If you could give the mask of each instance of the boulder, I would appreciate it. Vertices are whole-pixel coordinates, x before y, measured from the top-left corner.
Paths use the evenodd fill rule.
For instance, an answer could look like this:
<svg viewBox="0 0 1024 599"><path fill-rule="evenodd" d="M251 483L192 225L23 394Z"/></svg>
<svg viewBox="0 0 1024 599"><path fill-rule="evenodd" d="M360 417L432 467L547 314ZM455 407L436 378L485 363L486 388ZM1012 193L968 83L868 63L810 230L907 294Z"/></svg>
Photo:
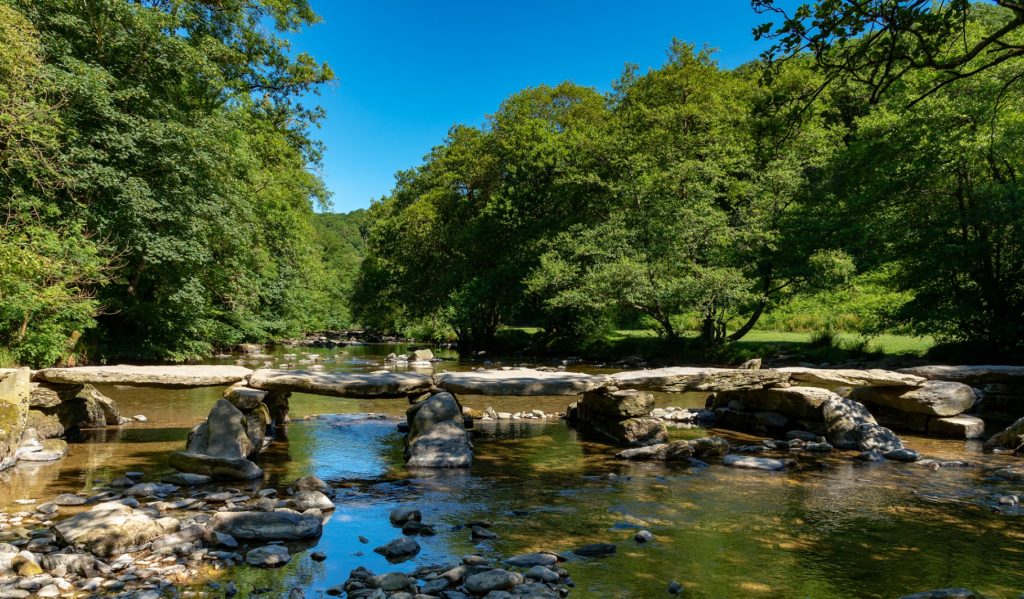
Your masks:
<svg viewBox="0 0 1024 599"><path fill-rule="evenodd" d="M672 392L680 392L729 391L751 389L759 389L769 386L788 382L790 378L789 374L777 370L704 368L696 367L671 367L664 368L616 373L610 376L612 384L619 388Z"/></svg>
<svg viewBox="0 0 1024 599"><path fill-rule="evenodd" d="M965 412L973 406L976 400L976 395L971 387L961 383L945 381L928 381L918 387L913 388L897 387L858 387L851 392L850 398L865 403L875 404L906 412L942 416L953 416Z"/></svg>
<svg viewBox="0 0 1024 599"><path fill-rule="evenodd" d="M235 480L242 481L263 478L263 472L257 465L248 459L240 458L224 458L206 455L183 452L174 452L169 457L169 465L180 472L203 475L222 480Z"/></svg>
<svg viewBox="0 0 1024 599"><path fill-rule="evenodd" d="M206 421L195 427L190 434L186 452L230 459L250 458L262 449L262 438L255 440L249 437L249 422L245 415L226 399L219 399L212 408Z"/></svg>
<svg viewBox="0 0 1024 599"><path fill-rule="evenodd" d="M858 449L858 442L857 427L866 424L877 424L874 418L863 405L856 401L833 394L831 394L822 405L822 413L826 426L826 436L833 446L842 449Z"/></svg>
<svg viewBox="0 0 1024 599"><path fill-rule="evenodd" d="M444 392L433 395L426 400L411 407L407 412L409 432L406 438L405 458L410 467L447 468L452 467L470 467L473 458L472 445L466 431L461 406L451 393Z"/></svg>
<svg viewBox="0 0 1024 599"><path fill-rule="evenodd" d="M67 443L62 439L46 439L41 442L31 443L23 443L17 454L18 461L35 462L44 462L55 461L66 456L69 450Z"/></svg>
<svg viewBox="0 0 1024 599"><path fill-rule="evenodd" d="M188 388L210 386L224 386L234 384L252 374L252 370L238 366L200 365L140 366L122 365L65 368L48 368L35 372L34 381L64 384L112 384L167 388Z"/></svg>
<svg viewBox="0 0 1024 599"><path fill-rule="evenodd" d="M133 551L160 536L177 531L177 521L173 519L155 519L141 511L137 511L121 502L109 502L97 505L88 511L77 514L54 524L52 528L60 542L97 556L104 557Z"/></svg>
<svg viewBox="0 0 1024 599"><path fill-rule="evenodd" d="M620 389L605 387L585 392L578 406L577 418L587 421L597 418L613 419L617 421L632 418L648 416L654 408L655 402L653 395L649 393L633 389Z"/></svg>
<svg viewBox="0 0 1024 599"><path fill-rule="evenodd" d="M947 438L969 440L983 438L985 431L985 422L978 417L964 415L939 418L932 418L929 422L927 431L929 435Z"/></svg>
<svg viewBox="0 0 1024 599"><path fill-rule="evenodd" d="M292 511L250 512L219 512L213 515L210 521L210 527L216 532L229 535L241 541L290 541L320 537L322 530L322 521L320 517L310 514L302 514Z"/></svg>
<svg viewBox="0 0 1024 599"><path fill-rule="evenodd" d="M822 405L833 393L825 389L814 387L786 387L729 391L716 393L711 409L729 407L729 402L738 401L749 411L768 411L781 413L794 418L801 419L820 420L822 416ZM744 371L748 372L768 372L766 371Z"/></svg>
<svg viewBox="0 0 1024 599"><path fill-rule="evenodd" d="M434 359L434 355L432 351L428 348L424 349L418 349L413 352L413 360L418 361L430 361Z"/></svg>
<svg viewBox="0 0 1024 599"><path fill-rule="evenodd" d="M12 466L15 462L15 457L21 442L27 419L30 397L30 372L28 368L0 370L0 470Z"/></svg>
<svg viewBox="0 0 1024 599"><path fill-rule="evenodd" d="M317 491L331 498L335 496L335 492L333 488L317 476L313 475L308 475L297 479L288 489L288 493L293 494L308 491Z"/></svg>
<svg viewBox="0 0 1024 599"><path fill-rule="evenodd" d="M511 369L442 373L434 377L437 385L449 392L459 394L497 396L540 396L577 395L608 384L608 377L563 371L555 372L518 368Z"/></svg>
<svg viewBox="0 0 1024 599"><path fill-rule="evenodd" d="M863 451L877 450L885 454L896 450L903 449L903 444L899 437L889 429L875 424L866 423L857 426L852 435L857 440L857 448Z"/></svg>
<svg viewBox="0 0 1024 599"><path fill-rule="evenodd" d="M985 447L989 449L994 449L998 448L1014 450L1017 453L1024 453L1024 418L1023 416L1004 430L994 435L985 443Z"/></svg>
<svg viewBox="0 0 1024 599"><path fill-rule="evenodd" d="M521 574L500 569L494 569L467 576L464 585L467 591L476 595L485 595L494 591L507 591L518 585L523 583L525 580Z"/></svg>
<svg viewBox="0 0 1024 599"><path fill-rule="evenodd" d="M311 509L317 509L323 512L332 511L335 509L335 505L327 495L318 491L313 490L311 491L301 491L295 494L291 500L296 510L302 512Z"/></svg>
<svg viewBox="0 0 1024 599"><path fill-rule="evenodd" d="M405 397L411 394L427 391L433 386L431 377L419 374L386 372L375 374L292 370L288 371L262 369L257 371L249 378L249 386L256 389L271 391L302 392L320 395L355 398L392 398Z"/></svg>

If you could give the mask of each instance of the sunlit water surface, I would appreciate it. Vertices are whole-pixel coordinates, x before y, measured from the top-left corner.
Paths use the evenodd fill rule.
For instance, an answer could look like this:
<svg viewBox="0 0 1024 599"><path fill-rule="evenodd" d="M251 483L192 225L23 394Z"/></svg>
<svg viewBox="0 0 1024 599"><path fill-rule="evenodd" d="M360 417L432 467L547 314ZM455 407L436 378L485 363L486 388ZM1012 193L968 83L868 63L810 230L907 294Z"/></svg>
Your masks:
<svg viewBox="0 0 1024 599"><path fill-rule="evenodd" d="M478 423L475 434L476 460L470 471L409 471L403 466L401 437L394 426L408 404L402 399L362 401L295 394L291 400L292 422L286 434L257 459L268 475L261 484L282 488L299 476L314 473L340 489L336 507L315 547L329 556L322 564L309 559L310 546L296 546L292 562L280 570L235 569L210 574L222 581L236 580L244 597L252 587L272 589L271 597L299 585L311 598L344 581L351 569L362 565L378 573L415 568L473 553L496 558L534 550L565 552L588 542L617 542L618 554L600 559L572 558L565 564L577 586L571 598L663 597L670 580L684 584L686 597L890 597L933 588L963 586L997 597L1017 597L1024 589L1024 516L996 508L999 495L1024 493L1024 484L1004 482L988 474L991 468L1012 463L1014 458L982 454L979 444L906 437L907 444L929 456L973 461L977 467L937 470L892 463L865 465L852 462L848 452L827 459L801 458L799 466L782 473L740 471L716 464L700 469L612 460L612 449L582 440L561 421ZM91 492L127 471L142 470L151 481L169 472L166 455L183 448L188 429L203 418L223 389L159 390L106 386L100 390L116 400L125 415L145 414L150 421L86 434L65 459L53 464L22 464L0 474L0 507L16 512L15 498L49 498L59 492ZM418 539L423 548L415 559L391 566L371 549L401 535L387 520L391 508L415 503L439 534ZM295 349L275 351L273 362L280 365L284 353L317 353L326 358L325 369L363 372L382 368L384 355L404 346L370 345L327 350ZM481 397L463 396L462 404L480 409L564 411L569 397ZM501 539L474 544L462 524L477 519L491 520ZM658 405L701 406L702 395L658 395ZM442 352L437 371L470 368ZM653 543L636 544L631 536L642 527L656 535ZM673 430L674 437L697 437L708 430ZM368 413L385 414L383 421L356 416Z"/></svg>

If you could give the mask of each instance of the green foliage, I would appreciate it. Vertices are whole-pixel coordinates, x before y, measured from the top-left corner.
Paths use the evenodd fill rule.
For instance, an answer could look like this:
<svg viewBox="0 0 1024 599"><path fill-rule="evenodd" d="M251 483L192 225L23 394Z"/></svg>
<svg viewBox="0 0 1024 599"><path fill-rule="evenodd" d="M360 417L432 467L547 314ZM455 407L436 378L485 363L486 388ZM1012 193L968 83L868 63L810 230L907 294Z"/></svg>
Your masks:
<svg viewBox="0 0 1024 599"><path fill-rule="evenodd" d="M315 222L323 259L323 265L327 279L332 284L325 290L327 298L321 309L322 315L320 320L325 328L335 330L346 329L354 323L350 303L354 282L366 251L366 237L368 233L367 210L357 210L347 214L331 213L316 214Z"/></svg>
<svg viewBox="0 0 1024 599"><path fill-rule="evenodd" d="M42 98L32 134L23 138L23 147L46 147L29 155L32 173L13 180L24 193L14 195L3 242L29 257L11 263L38 266L38 272L4 272L22 287L5 295L3 344L33 345L31 352L17 350L19 359L39 364L51 363L69 351L68 341L89 328L78 347L94 359L186 359L206 354L214 347L293 336L323 325L333 284L322 259L313 210L328 194L314 172L321 150L308 134L321 115L296 100L334 75L305 54L293 55L283 35L318 20L304 0L235 3L213 8L203 1L129 3L118 0L78 3L55 0L26 2L5 0L3 14L23 14L11 40L39 40L38 78L50 87L34 93ZM24 73L0 70L0 86L23 85ZM15 157L4 162L22 170Z"/></svg>

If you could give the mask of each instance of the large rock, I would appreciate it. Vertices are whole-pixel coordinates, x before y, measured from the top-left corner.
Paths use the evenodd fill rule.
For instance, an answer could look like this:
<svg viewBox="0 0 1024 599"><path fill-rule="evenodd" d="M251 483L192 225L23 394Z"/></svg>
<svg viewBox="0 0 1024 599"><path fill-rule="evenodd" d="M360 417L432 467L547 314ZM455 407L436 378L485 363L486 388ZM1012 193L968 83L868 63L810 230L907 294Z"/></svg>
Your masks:
<svg viewBox="0 0 1024 599"><path fill-rule="evenodd" d="M985 448L992 449L1000 448L1013 450L1018 453L1024 453L1024 418L1023 416L1004 430L994 435L985 443Z"/></svg>
<svg viewBox="0 0 1024 599"><path fill-rule="evenodd" d="M235 480L242 481L263 478L263 472L257 465L248 459L240 458L224 458L206 455L183 452L175 452L170 455L168 460L171 467L183 473L190 473L208 476L220 480Z"/></svg>
<svg viewBox="0 0 1024 599"><path fill-rule="evenodd" d="M406 441L405 457L410 467L449 468L454 467L470 467L473 457L472 445L464 426L461 406L450 393L445 392L436 394L410 408L407 412L409 431Z"/></svg>
<svg viewBox="0 0 1024 599"><path fill-rule="evenodd" d="M250 438L249 429L249 422L246 416L227 400L219 398L212 408L206 421L193 429L187 445L187 452L231 459L250 458L257 454L262 448L262 435L257 439Z"/></svg>
<svg viewBox="0 0 1024 599"><path fill-rule="evenodd" d="M822 369L802 367L784 367L776 370L790 375L792 381L814 386L826 387L832 389L843 386L854 387L877 386L902 387L916 387L924 384L927 378L913 374L877 369L858 370L854 369Z"/></svg>
<svg viewBox="0 0 1024 599"><path fill-rule="evenodd" d="M238 366L196 365L143 366L121 365L66 368L47 368L36 372L34 380L64 384L114 384L166 388L184 388L231 385L251 375L253 370Z"/></svg>
<svg viewBox="0 0 1024 599"><path fill-rule="evenodd" d="M868 423L859 425L852 434L857 442L857 448L863 451L867 451L876 450L884 454L904 448L901 439L889 429L875 424Z"/></svg>
<svg viewBox="0 0 1024 599"><path fill-rule="evenodd" d="M939 365L930 365L910 368L900 369L899 372L923 377L930 380L953 381L963 383L975 387L980 387L992 383L1015 384L1024 384L1024 366L986 365L957 365L953 366Z"/></svg>
<svg viewBox="0 0 1024 599"><path fill-rule="evenodd" d="M609 377L562 371L556 372L519 368L465 372L443 373L435 376L436 384L447 391L458 394L497 396L544 396L577 395L607 384Z"/></svg>
<svg viewBox="0 0 1024 599"><path fill-rule="evenodd" d="M0 370L0 470L12 466L16 460L16 453L21 442L27 419L30 397L30 372L28 368Z"/></svg>
<svg viewBox="0 0 1024 599"><path fill-rule="evenodd" d="M717 392L711 409L729 407L730 402L737 401L741 403L746 411L768 411L781 413L798 419L821 420L823 403L835 394L825 389L814 387L798 387L772 388ZM747 372L766 372L764 371L743 371Z"/></svg>
<svg viewBox="0 0 1024 599"><path fill-rule="evenodd" d="M132 551L160 536L177 531L177 521L173 519L156 519L119 502L110 502L97 505L88 511L80 513L56 523L52 528L60 541L65 544L101 557L110 556Z"/></svg>
<svg viewBox="0 0 1024 599"><path fill-rule="evenodd" d="M319 516L288 511L274 511L272 512L218 512L210 519L210 526L216 532L227 534L241 541L292 541L319 537L322 532L322 521Z"/></svg>
<svg viewBox="0 0 1024 599"><path fill-rule="evenodd" d="M611 375L611 384L624 389L636 389L675 392L729 391L747 389L759 389L776 384L788 382L790 378L789 374L775 370L732 369L689 367L672 367L668 368L621 372Z"/></svg>
<svg viewBox="0 0 1024 599"><path fill-rule="evenodd" d="M831 394L822 405L822 415L825 421L827 436L832 445L841 449L858 449L859 436L857 432L858 427L865 424L878 424L874 418L862 404L850 399Z"/></svg>
<svg viewBox="0 0 1024 599"><path fill-rule="evenodd" d="M977 417L965 415L959 415L950 417L932 418L929 422L927 431L929 435L939 437L969 440L983 438L985 431L985 422Z"/></svg>
<svg viewBox="0 0 1024 599"><path fill-rule="evenodd" d="M360 374L336 372L302 371L298 370L286 371L263 369L255 372L249 379L249 386L260 390L298 392L331 396L355 398L398 398L429 390L432 384L431 376L411 373Z"/></svg>
<svg viewBox="0 0 1024 599"><path fill-rule="evenodd" d="M73 396L65 396L62 402L52 407L40 407L42 412L56 416L66 430L81 428L102 428L109 425L120 425L120 414L115 401L103 394L90 384L76 386L78 390Z"/></svg>
<svg viewBox="0 0 1024 599"><path fill-rule="evenodd" d="M977 399L974 390L969 386L958 382L938 381L928 381L918 387L913 388L897 387L862 387L854 389L850 394L851 398L864 403L875 404L907 412L941 416L953 416L963 413L972 407Z"/></svg>

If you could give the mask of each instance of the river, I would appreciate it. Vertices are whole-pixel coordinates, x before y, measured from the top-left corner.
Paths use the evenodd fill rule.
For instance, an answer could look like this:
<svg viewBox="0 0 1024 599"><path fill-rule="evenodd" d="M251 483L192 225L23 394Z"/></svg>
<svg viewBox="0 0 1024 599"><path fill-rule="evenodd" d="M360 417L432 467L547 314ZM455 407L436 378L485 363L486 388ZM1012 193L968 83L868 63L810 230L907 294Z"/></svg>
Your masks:
<svg viewBox="0 0 1024 599"><path fill-rule="evenodd" d="M403 571L468 553L501 557L539 549L566 553L587 542L616 542L619 552L607 558L573 558L564 565L577 585L570 598L666 597L670 580L683 584L686 597L890 597L935 588L961 586L996 597L1017 597L1024 589L1024 510L996 507L1000 495L1024 493L1024 483L1010 483L986 476L987 468L1012 463L1015 458L982 454L980 444L903 436L908 446L929 457L972 461L977 467L937 469L897 463L859 464L846 451L827 458L800 458L800 465L781 473L736 470L717 465L701 468L622 462L612 458L613 449L584 441L561 421L476 423L476 461L469 471L410 472L403 466L401 437L394 425L407 406L405 400L352 400L293 394L287 439L276 442L257 459L268 475L262 484L282 488L299 476L315 474L341 490L315 549L327 553L327 561L317 563L301 550L286 567L275 570L236 568L210 574L213 582L235 580L245 597L252 588L270 589L268 597L299 585L312 598L345 581L351 569L362 565L377 573ZM189 427L204 418L222 389L161 390L106 386L99 389L117 401L124 415L144 414L149 421L90 433L71 445L69 457L52 464L21 464L0 474L0 509L17 512L16 499L49 497L61 492L91 493L130 470L144 471L149 481L169 472L166 455L183 447ZM413 559L395 567L371 550L401 534L388 523L388 512L398 505L415 505L439 534L418 539L424 549ZM385 355L404 346L366 345L332 349L277 349L271 360L278 365L285 353L318 353L327 370L366 371L381 369ZM570 397L464 397L462 405L513 412L524 410L564 411ZM489 519L500 539L474 543L464 523ZM657 405L702 406L703 396L660 394ZM454 352L441 352L437 370L465 369ZM639 545L631 537L642 527L654 533L655 541ZM708 430L673 429L675 437L699 437Z"/></svg>

